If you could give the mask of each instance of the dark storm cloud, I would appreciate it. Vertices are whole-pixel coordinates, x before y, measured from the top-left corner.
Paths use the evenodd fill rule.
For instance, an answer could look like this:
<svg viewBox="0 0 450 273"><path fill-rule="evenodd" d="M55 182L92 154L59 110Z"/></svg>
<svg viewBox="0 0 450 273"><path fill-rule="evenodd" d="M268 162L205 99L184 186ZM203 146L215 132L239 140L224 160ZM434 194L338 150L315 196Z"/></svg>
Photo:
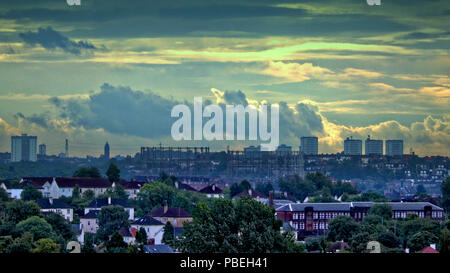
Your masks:
<svg viewBox="0 0 450 273"><path fill-rule="evenodd" d="M47 114L47 113L38 114L34 114L30 116L25 116L23 113L19 112L14 115L14 117L17 119L21 119L33 124L35 124L45 129L47 129L51 127L49 123L48 124L49 118Z"/></svg>
<svg viewBox="0 0 450 273"><path fill-rule="evenodd" d="M60 111L60 117L69 120L72 126L81 126L87 129L103 129L108 132L120 135L131 135L150 138L162 137L170 135L170 127L173 121L171 117L171 108L179 102L166 99L153 93L146 93L121 86L115 87L105 83L101 88L100 92L90 95L88 100L63 100L56 98L49 99Z"/></svg>
<svg viewBox="0 0 450 273"><path fill-rule="evenodd" d="M51 50L58 48L70 53L77 55L81 54L82 50L93 50L97 49L95 46L87 41L80 41L76 42L64 36L50 27L45 28L39 28L36 33L31 31L19 34L19 37L26 43L33 46L40 45L46 49Z"/></svg>

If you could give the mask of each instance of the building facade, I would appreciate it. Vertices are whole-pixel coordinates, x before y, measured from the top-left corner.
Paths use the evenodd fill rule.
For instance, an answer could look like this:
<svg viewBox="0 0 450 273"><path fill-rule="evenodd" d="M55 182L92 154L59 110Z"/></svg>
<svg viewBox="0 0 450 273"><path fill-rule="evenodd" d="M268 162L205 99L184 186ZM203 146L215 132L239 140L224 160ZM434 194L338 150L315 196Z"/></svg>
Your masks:
<svg viewBox="0 0 450 273"><path fill-rule="evenodd" d="M403 140L386 140L386 152L385 154L389 156L399 156L403 155L404 148L403 145Z"/></svg>
<svg viewBox="0 0 450 273"><path fill-rule="evenodd" d="M318 153L318 138L316 137L301 137L301 142L300 151L304 153L302 154L309 155L317 155Z"/></svg>
<svg viewBox="0 0 450 273"><path fill-rule="evenodd" d="M40 144L39 147L39 155L42 156L46 156L46 145L44 144Z"/></svg>
<svg viewBox="0 0 450 273"><path fill-rule="evenodd" d="M344 139L344 154L349 155L362 155L362 140L359 140L347 137L345 141Z"/></svg>
<svg viewBox="0 0 450 273"><path fill-rule="evenodd" d="M383 141L381 140L375 140L370 138L370 134L367 139L365 141L365 154L368 155L383 155Z"/></svg>
<svg viewBox="0 0 450 273"><path fill-rule="evenodd" d="M27 134L23 134L20 136L11 136L11 162L30 161L37 161L37 136L28 136Z"/></svg>
<svg viewBox="0 0 450 273"><path fill-rule="evenodd" d="M377 203L371 202L346 202L342 203L294 203L285 205L276 209L276 216L285 223L288 223L297 233L297 238L302 239L308 236L325 235L328 230L328 224L330 220L338 216L347 216L352 217L355 221L360 222L367 214L370 208ZM439 221L444 220L445 216L444 210L437 206L427 202L391 202L386 204L392 207L392 219L402 219L406 218L408 214L415 214L422 218L428 218Z"/></svg>

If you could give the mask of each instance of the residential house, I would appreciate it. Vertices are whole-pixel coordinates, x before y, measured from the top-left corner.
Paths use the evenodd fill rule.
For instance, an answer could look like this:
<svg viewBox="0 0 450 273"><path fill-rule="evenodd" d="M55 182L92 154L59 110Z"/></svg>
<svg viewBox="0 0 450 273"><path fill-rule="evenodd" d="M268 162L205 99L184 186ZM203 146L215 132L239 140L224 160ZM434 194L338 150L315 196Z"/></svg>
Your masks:
<svg viewBox="0 0 450 273"><path fill-rule="evenodd" d="M44 213L53 212L59 214L65 218L67 220L71 222L73 221L73 209L66 203L58 199L48 198L46 199L41 199L37 201L38 206L40 207L40 211Z"/></svg>
<svg viewBox="0 0 450 273"><path fill-rule="evenodd" d="M184 222L191 222L193 219L191 215L186 211L180 208L174 207L169 207L165 206L163 207L157 208L150 212L148 215L163 223L164 225L168 222L169 222L175 227L182 228Z"/></svg>
<svg viewBox="0 0 450 273"><path fill-rule="evenodd" d="M119 230L119 234L123 237L124 242L128 244L134 244L135 242L135 237L131 232L129 228L123 227Z"/></svg>
<svg viewBox="0 0 450 273"><path fill-rule="evenodd" d="M20 183L29 182L33 183L33 185L41 190L44 197L51 197L56 199L62 196L71 197L74 189L78 185L81 194L89 190L93 192L96 197L104 193L111 188L112 184L108 179L100 178L64 177L25 177L21 179Z"/></svg>
<svg viewBox="0 0 450 273"><path fill-rule="evenodd" d="M234 196L233 199L237 199L246 196L250 196L255 200L264 204L265 203L270 199L260 192L256 190L250 189L246 190L248 191L243 191L240 193Z"/></svg>
<svg viewBox="0 0 450 273"><path fill-rule="evenodd" d="M111 197L107 197L109 198L96 199L91 202L84 210L85 215L90 212L88 211L96 210L100 211L102 207L107 206L114 205L118 205L123 207L127 211L129 216L129 220L133 220L134 218L134 209L131 205L130 206L126 200L118 199L112 199Z"/></svg>
<svg viewBox="0 0 450 273"><path fill-rule="evenodd" d="M98 231L99 227L98 220L98 215L100 211L101 210L92 210L82 216L80 216L80 228L86 233L94 233L94 234Z"/></svg>
<svg viewBox="0 0 450 273"><path fill-rule="evenodd" d="M150 216L147 215L143 217L136 220L131 224L131 228L132 234L134 234L142 228L146 231L148 242L148 244L157 244L157 245L162 243L162 239L164 232L164 224L160 221Z"/></svg>
<svg viewBox="0 0 450 273"><path fill-rule="evenodd" d="M224 198L223 192L222 189L221 189L214 184L208 185L210 186L205 187L198 192L205 194L206 194L207 197L212 198Z"/></svg>

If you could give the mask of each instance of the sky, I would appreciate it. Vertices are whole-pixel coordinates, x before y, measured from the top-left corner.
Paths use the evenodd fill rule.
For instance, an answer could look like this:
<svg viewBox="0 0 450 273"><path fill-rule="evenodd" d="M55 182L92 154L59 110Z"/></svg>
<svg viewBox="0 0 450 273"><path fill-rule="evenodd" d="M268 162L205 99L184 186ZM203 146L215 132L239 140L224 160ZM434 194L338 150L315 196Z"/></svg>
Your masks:
<svg viewBox="0 0 450 273"><path fill-rule="evenodd" d="M38 143L45 143L49 154L64 152L64 139L69 139L71 156L100 155L107 140L110 144L112 155L137 153L141 146L164 145L210 146L214 150L224 149L228 146L238 149L256 142L186 141L178 143L171 138L170 129L175 119L170 116L171 107L181 103L192 104L194 97L202 96L206 103L251 104L276 103L280 105L280 142L299 148L299 137L313 135L319 137L319 153L333 153L343 151L343 141L346 137L382 139L404 139L406 154L412 149L416 154L450 156L450 56L450 1L381 0L381 6L369 6L365 0L313 0L309 1L273 0L244 1L240 0L175 0L155 1L81 0L81 6L69 6L65 0L2 0L0 4L0 152L10 152L10 136L25 133L38 136Z"/></svg>

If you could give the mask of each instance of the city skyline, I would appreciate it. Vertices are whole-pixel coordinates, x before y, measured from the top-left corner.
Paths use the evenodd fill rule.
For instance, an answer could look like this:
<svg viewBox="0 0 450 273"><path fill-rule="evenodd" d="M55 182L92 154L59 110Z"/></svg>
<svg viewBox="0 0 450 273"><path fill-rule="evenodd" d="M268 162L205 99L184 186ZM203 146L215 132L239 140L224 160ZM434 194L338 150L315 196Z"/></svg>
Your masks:
<svg viewBox="0 0 450 273"><path fill-rule="evenodd" d="M211 3L205 0L157 2L87 1L78 6L68 6L66 1L48 0L37 3L33 1L2 1L0 7L0 151L9 151L10 135L37 135L49 154L64 152L64 139L70 139L72 156L81 156L95 151L99 156L107 139L114 148L112 154L132 154L142 146L152 146L161 142L173 146L210 146L215 149L225 149L229 145L238 148L260 144L256 142L210 142L206 141L176 142L170 136L171 117L170 110L174 105L191 101L196 96L201 96L212 103L254 105L266 102L280 104L280 143L297 147L301 136L317 135L320 149L325 153L341 152L344 139L349 136L360 139L370 135L375 139L404 139L406 153L412 148L417 155L450 155L449 73L450 3L446 1L384 1L381 6L370 6L364 1L256 1L231 1Z"/></svg>

